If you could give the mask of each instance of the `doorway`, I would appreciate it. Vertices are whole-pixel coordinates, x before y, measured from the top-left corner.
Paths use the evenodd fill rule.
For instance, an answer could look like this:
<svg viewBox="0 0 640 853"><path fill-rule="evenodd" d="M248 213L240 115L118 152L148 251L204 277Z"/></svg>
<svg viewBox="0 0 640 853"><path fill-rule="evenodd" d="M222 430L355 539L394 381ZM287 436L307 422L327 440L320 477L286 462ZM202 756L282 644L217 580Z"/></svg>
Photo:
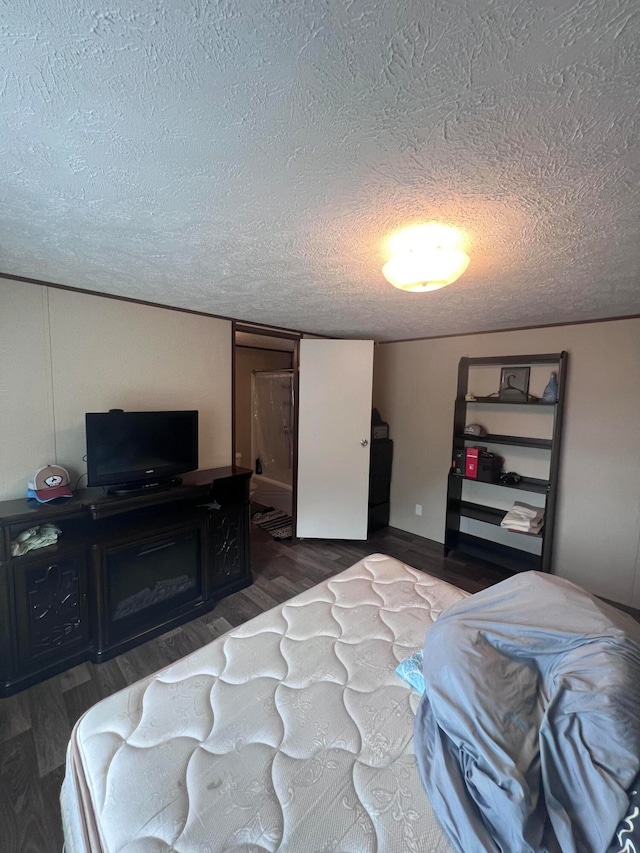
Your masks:
<svg viewBox="0 0 640 853"><path fill-rule="evenodd" d="M236 323L234 329L234 442L235 464L252 470L251 489L252 513L267 508L278 509L295 519L297 455L297 372L299 335L252 327Z"/></svg>
<svg viewBox="0 0 640 853"><path fill-rule="evenodd" d="M293 460L294 442L294 375L292 369L283 368L276 370L253 370L251 386L251 444L254 467L253 483L254 489L253 501L262 506L270 506L292 515Z"/></svg>
<svg viewBox="0 0 640 853"><path fill-rule="evenodd" d="M257 518L258 507L253 506L252 519L256 524L283 524L287 536L329 539L367 539L373 358L373 341L309 338L302 335L235 323L234 328L234 452L239 454L236 463L252 471L252 498L255 505L257 481L262 470L261 454L251 440L252 408L251 377L264 370L279 373L284 370L293 370L293 399L291 420L280 418L281 428L288 431L281 439L291 440L291 515L275 509L273 496L264 499L274 516ZM281 533L272 528L268 530L275 539Z"/></svg>

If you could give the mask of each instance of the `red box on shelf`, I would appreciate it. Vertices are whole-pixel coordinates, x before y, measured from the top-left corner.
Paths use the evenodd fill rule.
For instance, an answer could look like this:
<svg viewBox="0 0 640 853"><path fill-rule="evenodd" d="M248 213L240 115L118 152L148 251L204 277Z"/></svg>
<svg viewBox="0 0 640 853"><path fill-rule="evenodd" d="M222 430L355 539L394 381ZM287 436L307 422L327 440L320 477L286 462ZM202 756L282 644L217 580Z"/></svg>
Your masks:
<svg viewBox="0 0 640 853"><path fill-rule="evenodd" d="M466 450L465 475L468 478L476 479L478 471L478 458L480 453L487 448L481 447L468 447Z"/></svg>
<svg viewBox="0 0 640 853"><path fill-rule="evenodd" d="M467 453L464 473L465 477L471 477L474 481L478 475L478 455L480 452L480 447L467 447Z"/></svg>

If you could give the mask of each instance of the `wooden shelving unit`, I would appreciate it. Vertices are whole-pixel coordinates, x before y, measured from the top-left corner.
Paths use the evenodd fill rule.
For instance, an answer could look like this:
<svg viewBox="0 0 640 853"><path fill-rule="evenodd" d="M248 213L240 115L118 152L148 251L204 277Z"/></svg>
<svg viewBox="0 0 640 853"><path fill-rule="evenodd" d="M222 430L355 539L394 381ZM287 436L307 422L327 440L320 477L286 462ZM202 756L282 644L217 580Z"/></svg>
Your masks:
<svg viewBox="0 0 640 853"><path fill-rule="evenodd" d="M514 572L532 570L549 572L551 568L558 486L563 415L567 375L568 353L564 351L559 353L479 358L462 358L459 364L457 393L454 412L452 458L461 450L472 445L526 448L536 452L548 461L549 479L540 479L519 471L521 478L518 483L482 482L462 476L452 468L448 478L445 542L445 555L455 552L488 562ZM497 396L480 396L468 401L470 371L475 367L540 366L556 371L559 389L557 402L544 402L536 400L502 400ZM499 527L507 511L492 504L503 488L514 489L523 492L522 499L526 503L526 492L545 495L545 520L541 532L535 535L504 531L508 543L465 530L465 520ZM526 407L527 416L535 417L536 412L554 410L551 438L540 438L528 435L493 433L481 436L465 434L465 425L476 420L473 407L488 405L507 412L512 407ZM467 482L478 483L486 503L478 501L477 493L471 501L464 495ZM533 553L526 548L525 540L540 542L539 553Z"/></svg>

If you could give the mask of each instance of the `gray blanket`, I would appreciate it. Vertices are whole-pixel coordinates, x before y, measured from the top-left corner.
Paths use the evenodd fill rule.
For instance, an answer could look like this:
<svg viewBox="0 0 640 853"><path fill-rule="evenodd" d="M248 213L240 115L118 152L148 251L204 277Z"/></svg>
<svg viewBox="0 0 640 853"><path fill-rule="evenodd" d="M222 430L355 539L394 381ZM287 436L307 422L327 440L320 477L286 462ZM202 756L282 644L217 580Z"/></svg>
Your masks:
<svg viewBox="0 0 640 853"><path fill-rule="evenodd" d="M425 690L415 721L415 747L423 782L433 806L454 847L462 853L531 853L605 853L629 807L628 791L640 768L640 625L629 616L601 602L566 580L528 571L462 601L445 611L427 634L424 649Z"/></svg>

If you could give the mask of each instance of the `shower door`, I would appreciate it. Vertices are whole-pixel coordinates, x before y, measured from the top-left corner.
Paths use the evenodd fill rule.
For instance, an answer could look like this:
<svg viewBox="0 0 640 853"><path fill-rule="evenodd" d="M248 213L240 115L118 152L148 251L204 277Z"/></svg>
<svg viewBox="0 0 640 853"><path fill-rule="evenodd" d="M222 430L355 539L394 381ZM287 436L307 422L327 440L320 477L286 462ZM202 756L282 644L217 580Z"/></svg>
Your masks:
<svg viewBox="0 0 640 853"><path fill-rule="evenodd" d="M292 481L294 442L293 430L294 396L293 370L279 370L277 371L254 371L252 375L252 465L256 474L261 475L276 483L291 487Z"/></svg>

